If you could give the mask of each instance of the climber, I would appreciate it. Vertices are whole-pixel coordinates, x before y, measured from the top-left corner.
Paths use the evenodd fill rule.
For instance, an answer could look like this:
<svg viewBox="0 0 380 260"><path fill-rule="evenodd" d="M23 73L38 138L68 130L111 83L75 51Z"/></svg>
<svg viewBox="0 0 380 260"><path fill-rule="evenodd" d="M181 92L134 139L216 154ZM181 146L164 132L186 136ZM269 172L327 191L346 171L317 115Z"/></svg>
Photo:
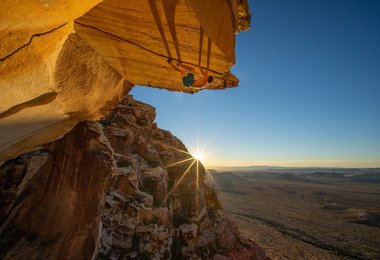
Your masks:
<svg viewBox="0 0 380 260"><path fill-rule="evenodd" d="M196 79L194 78L195 72L195 67L191 65L187 65L182 63L177 63L177 65L173 65L171 57L167 61L172 67L175 70L181 73L183 85L186 87L201 88L208 83L212 83L213 81L213 76L208 76L208 71L204 71L201 66L198 66L199 69L201 73L200 77Z"/></svg>

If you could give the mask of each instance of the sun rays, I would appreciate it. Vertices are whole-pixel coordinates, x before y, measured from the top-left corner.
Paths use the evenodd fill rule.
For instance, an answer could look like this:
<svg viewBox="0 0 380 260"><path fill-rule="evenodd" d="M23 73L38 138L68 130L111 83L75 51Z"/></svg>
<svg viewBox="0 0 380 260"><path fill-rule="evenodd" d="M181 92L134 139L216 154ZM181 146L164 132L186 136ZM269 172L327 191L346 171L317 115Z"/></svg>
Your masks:
<svg viewBox="0 0 380 260"><path fill-rule="evenodd" d="M189 165L175 182L174 186L165 198L165 202L169 196L171 196L176 189L181 183L187 174L191 171L193 167L196 167L195 184L195 198L197 207L199 206L198 199L199 188L200 170L200 162L205 159L205 146L200 149L199 146L199 141L197 147L198 148L194 149L190 146L189 148L190 152L173 147L167 146L169 148L185 154L189 156L189 157L167 165L168 169L170 167L179 166L182 164L189 164ZM204 167L204 171L206 174L216 187L216 183L214 179L208 170Z"/></svg>
<svg viewBox="0 0 380 260"><path fill-rule="evenodd" d="M193 155L193 156L197 161L201 161L203 157L202 153L198 152L195 152Z"/></svg>

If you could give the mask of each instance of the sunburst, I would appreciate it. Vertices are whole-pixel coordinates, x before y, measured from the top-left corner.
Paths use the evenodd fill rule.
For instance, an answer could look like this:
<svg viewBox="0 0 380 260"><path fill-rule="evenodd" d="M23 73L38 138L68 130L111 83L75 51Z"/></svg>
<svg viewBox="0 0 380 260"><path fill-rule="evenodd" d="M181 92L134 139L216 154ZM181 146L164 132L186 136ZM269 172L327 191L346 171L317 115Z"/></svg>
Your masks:
<svg viewBox="0 0 380 260"><path fill-rule="evenodd" d="M201 161L203 158L203 154L200 152L195 152L193 155L193 156L197 161Z"/></svg>
<svg viewBox="0 0 380 260"><path fill-rule="evenodd" d="M190 145L189 147L190 152L184 150L169 146L166 146L169 148L188 155L191 157L187 158L186 158L170 164L166 167L171 167L190 162L190 164L182 174L171 190L167 195L165 198L165 202L167 200L169 196L171 196L178 186L183 180L185 177L190 171L195 164L196 170L195 195L196 203L196 204L198 208L198 202L199 180L199 165L201 161L205 159L205 155L204 151L205 147L201 149L199 149L199 143L198 141L197 149L193 149ZM210 173L206 170L206 172L211 178L214 181Z"/></svg>

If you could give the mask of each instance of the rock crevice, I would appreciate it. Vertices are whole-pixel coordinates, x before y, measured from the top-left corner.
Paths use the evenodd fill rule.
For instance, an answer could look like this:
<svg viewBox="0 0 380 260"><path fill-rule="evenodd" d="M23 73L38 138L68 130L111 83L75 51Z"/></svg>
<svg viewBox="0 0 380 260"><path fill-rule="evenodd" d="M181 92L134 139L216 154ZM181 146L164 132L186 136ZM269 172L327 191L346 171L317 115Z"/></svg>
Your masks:
<svg viewBox="0 0 380 260"><path fill-rule="evenodd" d="M68 24L66 23L63 24L58 26L43 32L34 34L32 35L31 36L27 42L9 53L2 57L0 57L0 62L2 62L4 61L18 52L27 46L30 45L33 39L33 38L43 36L50 33L54 32L54 31L59 29L64 26Z"/></svg>

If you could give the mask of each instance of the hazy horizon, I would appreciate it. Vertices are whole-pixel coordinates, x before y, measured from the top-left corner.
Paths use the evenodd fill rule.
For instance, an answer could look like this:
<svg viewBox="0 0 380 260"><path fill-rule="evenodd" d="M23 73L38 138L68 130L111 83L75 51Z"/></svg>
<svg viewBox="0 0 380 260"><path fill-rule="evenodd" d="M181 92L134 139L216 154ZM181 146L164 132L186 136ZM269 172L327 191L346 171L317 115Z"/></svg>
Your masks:
<svg viewBox="0 0 380 260"><path fill-rule="evenodd" d="M358 166L345 166L347 167L339 166L317 166L309 165L301 166L299 165L297 166L280 164L276 165L270 164L264 165L266 164L258 165L260 164L256 165L245 165L241 166L231 165L205 165L205 167L209 169L218 168L255 168L253 167L262 168L310 168L331 169L380 169L380 166L370 167L362 166L356 167Z"/></svg>
<svg viewBox="0 0 380 260"><path fill-rule="evenodd" d="M157 109L157 123L159 127L170 131L180 139L189 147L206 147L203 162L207 165L234 165L243 166L255 164L264 164L294 166L353 167L380 167L380 15L380 1L329 0L315 1L279 1L257 0L250 3L252 14L251 30L237 35L236 48L236 63L231 70L240 80L239 87L220 91L205 91L192 95L136 86L132 92L136 99L149 103Z"/></svg>

